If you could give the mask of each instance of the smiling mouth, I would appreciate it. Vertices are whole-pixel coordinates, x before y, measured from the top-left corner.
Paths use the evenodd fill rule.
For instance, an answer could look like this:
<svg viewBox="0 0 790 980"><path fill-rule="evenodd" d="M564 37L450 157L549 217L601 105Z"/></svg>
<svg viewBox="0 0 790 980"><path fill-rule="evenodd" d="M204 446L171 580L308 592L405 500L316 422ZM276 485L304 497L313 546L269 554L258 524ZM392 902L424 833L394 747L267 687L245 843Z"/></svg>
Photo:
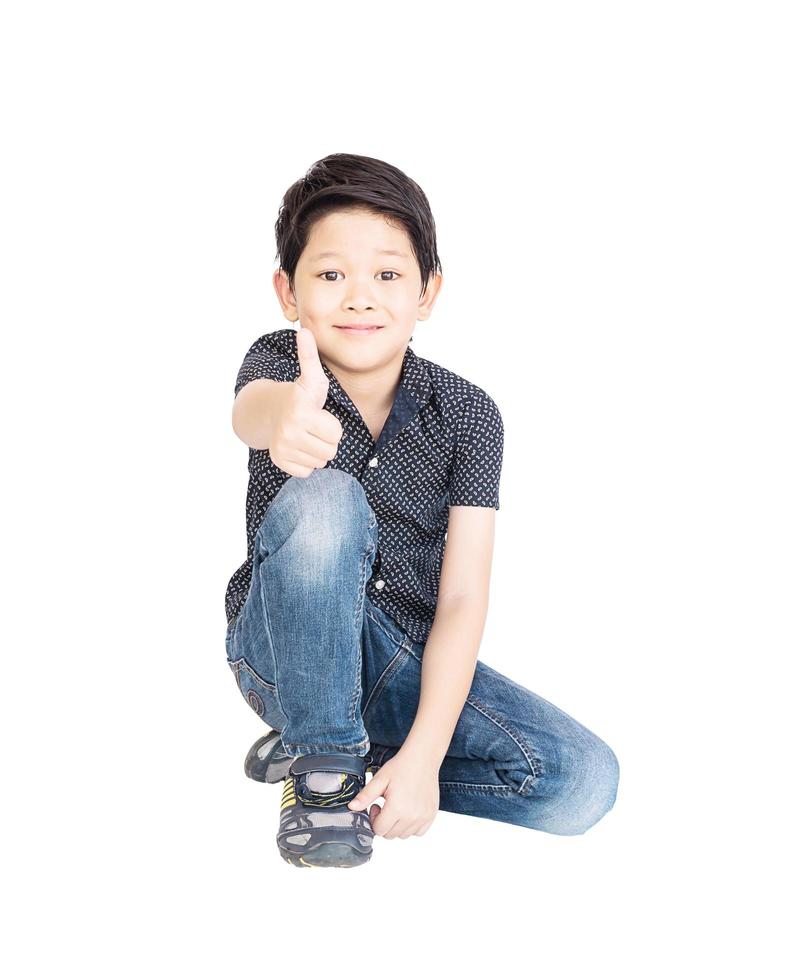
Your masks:
<svg viewBox="0 0 790 980"><path fill-rule="evenodd" d="M368 325L335 325L336 328L349 332L358 333L372 333L379 329L383 329L383 325L375 325L372 324Z"/></svg>

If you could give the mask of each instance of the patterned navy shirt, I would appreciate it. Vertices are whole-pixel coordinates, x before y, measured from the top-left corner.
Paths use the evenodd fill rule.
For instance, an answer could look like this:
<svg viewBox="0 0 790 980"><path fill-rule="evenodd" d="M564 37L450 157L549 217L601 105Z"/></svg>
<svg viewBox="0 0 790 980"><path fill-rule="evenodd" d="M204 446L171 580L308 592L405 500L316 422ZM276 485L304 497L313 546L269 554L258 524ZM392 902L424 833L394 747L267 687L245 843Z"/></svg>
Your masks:
<svg viewBox="0 0 790 980"><path fill-rule="evenodd" d="M391 410L377 441L372 435L357 408L329 368L321 362L330 383L325 408L341 422L344 431L335 456L325 467L341 469L358 478L378 522L379 544L366 590L371 601L394 619L407 635L421 643L427 640L435 614L441 568L445 549L449 505L499 507L499 484L503 457L504 427L498 407L485 391L442 366L420 357L408 346L403 358L400 382ZM242 610L251 585L253 541L271 500L290 476L273 463L268 450L249 449L249 477L246 504L247 559L234 573L227 586L225 604L228 623ZM294 382L300 375L295 329L286 328L261 336L246 353L235 384L235 394L250 381L261 378Z"/></svg>

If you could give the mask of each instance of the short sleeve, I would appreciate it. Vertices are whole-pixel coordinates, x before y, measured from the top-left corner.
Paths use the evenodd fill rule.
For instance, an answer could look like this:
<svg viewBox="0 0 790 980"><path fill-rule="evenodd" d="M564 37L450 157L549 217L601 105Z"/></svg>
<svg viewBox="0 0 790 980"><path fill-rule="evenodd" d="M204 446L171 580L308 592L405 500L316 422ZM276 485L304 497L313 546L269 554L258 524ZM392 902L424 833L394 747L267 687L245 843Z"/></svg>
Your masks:
<svg viewBox="0 0 790 980"><path fill-rule="evenodd" d="M496 404L481 388L473 393L463 412L458 431L449 487L449 505L489 507L499 508L499 486L503 459L504 429L501 414Z"/></svg>
<svg viewBox="0 0 790 980"><path fill-rule="evenodd" d="M278 381L293 381L295 374L294 364L292 359L275 345L271 335L267 334L255 341L246 354L238 373L235 385L234 397L249 382L257 379L266 378Z"/></svg>

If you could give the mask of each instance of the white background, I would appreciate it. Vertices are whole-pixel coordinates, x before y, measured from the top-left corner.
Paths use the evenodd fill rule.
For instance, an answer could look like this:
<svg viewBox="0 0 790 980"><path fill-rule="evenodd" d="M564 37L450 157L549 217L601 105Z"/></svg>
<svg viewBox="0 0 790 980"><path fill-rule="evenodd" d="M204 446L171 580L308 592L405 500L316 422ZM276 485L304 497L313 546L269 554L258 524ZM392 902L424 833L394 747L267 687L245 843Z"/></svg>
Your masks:
<svg viewBox="0 0 790 980"><path fill-rule="evenodd" d="M6 977L211 977L435 974L552 977L786 976L778 937L787 823L784 753L788 611L788 36L781 3L371 3L8 3L2 11L2 321L4 629L6 674L2 688ZM245 350L261 334L286 325L272 290L275 216L284 190L321 156L340 151L374 156L399 166L425 189L434 211L445 282L433 316L417 327L412 349L482 386L499 404L506 428L491 605L480 658L564 709L612 745L622 768L616 807L584 836L566 838L440 811L425 837L375 842L374 860L360 869L297 871L276 853L280 789L244 779L242 758L262 725L242 699L225 664L224 587L245 556L246 449L231 431L233 384Z"/></svg>

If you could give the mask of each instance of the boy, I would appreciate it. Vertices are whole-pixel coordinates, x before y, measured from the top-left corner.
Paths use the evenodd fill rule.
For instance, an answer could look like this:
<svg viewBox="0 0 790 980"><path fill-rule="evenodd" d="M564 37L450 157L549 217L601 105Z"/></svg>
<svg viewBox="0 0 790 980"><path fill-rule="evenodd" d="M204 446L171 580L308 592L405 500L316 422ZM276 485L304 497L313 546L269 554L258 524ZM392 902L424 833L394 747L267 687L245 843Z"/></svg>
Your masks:
<svg viewBox="0 0 790 980"><path fill-rule="evenodd" d="M226 595L226 657L247 702L272 727L249 750L244 770L255 780L285 783L277 841L282 858L298 866L355 866L370 859L374 833L389 839L425 834L439 808L559 834L582 834L612 807L620 771L613 751L593 733L548 702L476 660L486 616L503 445L503 425L497 405L481 388L410 350L415 321L428 319L442 284L434 222L427 199L417 184L389 163L358 155L332 154L315 164L284 196L275 228L279 260L273 283L286 320L301 322L300 330L280 329L259 338L248 351L236 379L233 430L250 449L247 506L248 560L231 576Z"/></svg>

